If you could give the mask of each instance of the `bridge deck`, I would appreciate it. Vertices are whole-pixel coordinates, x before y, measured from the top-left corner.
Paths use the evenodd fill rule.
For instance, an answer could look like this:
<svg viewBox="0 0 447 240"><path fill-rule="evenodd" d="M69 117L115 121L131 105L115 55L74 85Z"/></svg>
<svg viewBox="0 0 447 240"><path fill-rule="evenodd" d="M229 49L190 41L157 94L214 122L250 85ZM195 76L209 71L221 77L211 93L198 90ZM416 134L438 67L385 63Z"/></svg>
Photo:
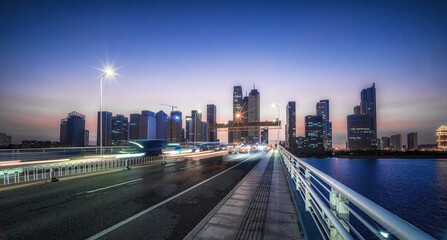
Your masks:
<svg viewBox="0 0 447 240"><path fill-rule="evenodd" d="M227 197L188 235L187 239L304 239L299 229L299 218L292 201L290 191L279 158L279 153L275 150L266 155L247 177L227 195Z"/></svg>

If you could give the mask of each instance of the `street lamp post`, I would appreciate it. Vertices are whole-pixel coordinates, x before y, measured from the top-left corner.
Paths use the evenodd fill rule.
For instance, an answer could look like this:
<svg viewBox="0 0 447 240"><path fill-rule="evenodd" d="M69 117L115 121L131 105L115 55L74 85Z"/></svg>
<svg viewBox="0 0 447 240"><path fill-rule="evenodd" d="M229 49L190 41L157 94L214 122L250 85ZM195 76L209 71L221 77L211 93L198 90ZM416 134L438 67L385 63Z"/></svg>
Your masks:
<svg viewBox="0 0 447 240"><path fill-rule="evenodd" d="M113 69L109 68L105 69L103 74L101 75L100 82L100 154L102 158L103 152L103 126L102 128L103 123L102 118L103 120L102 107L102 98L103 80L106 76L110 76L114 74L114 73Z"/></svg>

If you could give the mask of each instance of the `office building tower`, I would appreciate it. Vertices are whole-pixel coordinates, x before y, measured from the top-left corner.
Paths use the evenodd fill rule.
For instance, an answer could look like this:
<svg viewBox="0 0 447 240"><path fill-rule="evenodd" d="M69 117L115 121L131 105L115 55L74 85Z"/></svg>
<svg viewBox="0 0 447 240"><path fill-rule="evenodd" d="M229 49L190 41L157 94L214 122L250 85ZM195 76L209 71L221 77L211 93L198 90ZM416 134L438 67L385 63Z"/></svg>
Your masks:
<svg viewBox="0 0 447 240"><path fill-rule="evenodd" d="M320 151L324 150L323 135L323 117L318 115L309 115L305 117L305 137L307 141L306 148L309 150Z"/></svg>
<svg viewBox="0 0 447 240"><path fill-rule="evenodd" d="M234 125L239 126L241 123L241 119L243 104L242 87L240 86L234 86L233 89L233 119L231 127L232 126ZM241 130L239 129L235 129L234 131L233 129L232 138L228 140L231 143L240 143L241 141Z"/></svg>
<svg viewBox="0 0 447 240"><path fill-rule="evenodd" d="M89 144L89 130L85 130L84 137L84 146L88 146Z"/></svg>
<svg viewBox="0 0 447 240"><path fill-rule="evenodd" d="M360 106L361 110L361 114L369 116L371 119L371 129L373 134L372 145L372 149L376 148L377 130L376 108L376 94L375 83L373 83L373 85L369 88L363 89L361 92L361 102Z"/></svg>
<svg viewBox="0 0 447 240"><path fill-rule="evenodd" d="M294 149L295 148L296 128L296 102L294 101L289 101L286 107L286 115L285 136L285 144L286 148L290 149Z"/></svg>
<svg viewBox="0 0 447 240"><path fill-rule="evenodd" d="M244 96L242 102L242 113L241 115L242 117L240 121L241 121L243 126L244 125L248 122L248 106L249 98L248 96ZM247 143L249 142L248 138L248 134L249 128L241 127L240 130L240 137L239 142L243 143Z"/></svg>
<svg viewBox="0 0 447 240"><path fill-rule="evenodd" d="M207 107L207 123L212 124L216 124L216 105L212 104L208 104ZM208 130L209 132L209 136L208 134L209 141L213 142L217 142L217 129L213 129L209 128Z"/></svg>
<svg viewBox="0 0 447 240"><path fill-rule="evenodd" d="M401 134L397 134L395 135L391 135L390 140L390 146L391 150L398 151L402 151L402 136Z"/></svg>
<svg viewBox="0 0 447 240"><path fill-rule="evenodd" d="M6 147L10 145L11 145L12 139L12 137L4 133L0 133L0 147Z"/></svg>
<svg viewBox="0 0 447 240"><path fill-rule="evenodd" d="M258 90L254 88L250 91L248 98L248 122L259 122L260 120L260 94ZM259 143L260 139L260 128L258 127L251 127L249 131L248 132L248 143L252 144Z"/></svg>
<svg viewBox="0 0 447 240"><path fill-rule="evenodd" d="M128 128L128 118L123 115L117 114L117 115L112 117L112 121L111 140L111 145L116 146L124 146L128 144L128 135L129 137Z"/></svg>
<svg viewBox="0 0 447 240"><path fill-rule="evenodd" d="M437 146L437 148L440 150L447 150L447 126L443 125L436 130Z"/></svg>
<svg viewBox="0 0 447 240"><path fill-rule="evenodd" d="M156 139L168 140L167 139L167 133L168 129L167 120L168 117L167 114L162 111L160 111L155 114L156 122Z"/></svg>
<svg viewBox="0 0 447 240"><path fill-rule="evenodd" d="M192 133L193 135L192 126L192 117L190 116L186 116L185 121L185 140L191 142L193 141L193 137Z"/></svg>
<svg viewBox="0 0 447 240"><path fill-rule="evenodd" d="M102 114L102 145L105 146L110 146L111 144L111 140L112 120L112 112L103 111ZM98 112L97 127L97 146L100 146L100 112Z"/></svg>
<svg viewBox="0 0 447 240"><path fill-rule="evenodd" d="M347 116L347 133L348 139L347 146L349 151L358 150L371 150L371 143L373 142L374 134L371 128L371 117L364 115L355 114Z"/></svg>
<svg viewBox="0 0 447 240"><path fill-rule="evenodd" d="M182 113L179 111L172 111L167 121L168 129L167 133L168 141L168 142L173 143L179 143L183 141L182 130Z"/></svg>
<svg viewBox="0 0 447 240"><path fill-rule="evenodd" d="M154 112L145 110L143 110L141 115L140 118L140 139L156 139L156 121Z"/></svg>
<svg viewBox="0 0 447 240"><path fill-rule="evenodd" d="M377 145L377 149L381 149L381 140L382 139L378 138L376 140Z"/></svg>
<svg viewBox="0 0 447 240"><path fill-rule="evenodd" d="M390 137L382 137L381 140L381 148L379 149L386 150L390 150Z"/></svg>
<svg viewBox="0 0 447 240"><path fill-rule="evenodd" d="M206 142L210 142L210 137L209 139L210 134L209 123L205 122L202 122L202 141Z"/></svg>
<svg viewBox="0 0 447 240"><path fill-rule="evenodd" d="M330 121L330 111L329 100L320 100L316 105L316 113L318 116L322 116L323 120L323 137L324 147L325 151L330 151L332 148L332 124Z"/></svg>
<svg viewBox="0 0 447 240"><path fill-rule="evenodd" d="M191 113L190 135L190 141L195 142L202 142L204 138L203 124L202 119L202 112L199 110L192 110Z"/></svg>
<svg viewBox="0 0 447 240"><path fill-rule="evenodd" d="M412 133L408 133L407 136L407 149L410 150L417 150L418 148L418 136L416 132Z"/></svg>
<svg viewBox="0 0 447 240"><path fill-rule="evenodd" d="M363 89L361 92L361 102L360 106L354 107L354 114L347 117L348 133L348 137L347 146L349 150L370 150L377 149L377 127L376 120L377 122L376 113L376 96L375 83L369 88Z"/></svg>
<svg viewBox="0 0 447 240"><path fill-rule="evenodd" d="M140 117L141 115L137 113L133 113L135 114L130 114L129 131L129 139L132 140L140 139Z"/></svg>
<svg viewBox="0 0 447 240"><path fill-rule="evenodd" d="M69 113L67 117L61 120L60 129L60 142L62 146L75 147L81 147L85 146L84 142L85 132L85 116L77 112L73 111L74 112Z"/></svg>
<svg viewBox="0 0 447 240"><path fill-rule="evenodd" d="M261 144L265 144L265 145L269 144L269 136L268 127L263 127L265 128L261 128Z"/></svg>

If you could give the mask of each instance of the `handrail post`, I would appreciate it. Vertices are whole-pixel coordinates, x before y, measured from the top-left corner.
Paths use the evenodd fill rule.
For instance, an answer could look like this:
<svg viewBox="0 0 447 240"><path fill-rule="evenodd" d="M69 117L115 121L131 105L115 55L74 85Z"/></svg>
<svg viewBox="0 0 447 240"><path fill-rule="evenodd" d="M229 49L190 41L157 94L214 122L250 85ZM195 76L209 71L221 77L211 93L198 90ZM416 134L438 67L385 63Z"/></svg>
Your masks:
<svg viewBox="0 0 447 240"><path fill-rule="evenodd" d="M310 211L310 200L311 198L309 189L305 188L304 187L305 191L305 209L306 211ZM310 187L311 185L311 177L309 169L306 168L305 171L305 180Z"/></svg>
<svg viewBox="0 0 447 240"><path fill-rule="evenodd" d="M349 211L346 207L349 203L349 201L343 196L338 192L335 189L331 188L330 196L330 200L331 210L332 212L347 231L349 233L350 229L348 225L345 221L349 221ZM330 232L330 237L331 239L342 240L341 236L339 234L336 229L331 225L333 224L329 224Z"/></svg>

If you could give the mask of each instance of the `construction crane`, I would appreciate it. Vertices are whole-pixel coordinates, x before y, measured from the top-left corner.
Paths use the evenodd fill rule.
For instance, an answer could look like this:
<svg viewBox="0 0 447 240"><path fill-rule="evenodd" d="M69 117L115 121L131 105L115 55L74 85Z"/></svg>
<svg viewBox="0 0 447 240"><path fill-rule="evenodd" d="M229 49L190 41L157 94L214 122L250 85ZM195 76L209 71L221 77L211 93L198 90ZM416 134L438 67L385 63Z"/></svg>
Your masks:
<svg viewBox="0 0 447 240"><path fill-rule="evenodd" d="M174 108L177 108L177 106L175 106L167 104L159 104L161 105L171 107L171 111L174 111Z"/></svg>

